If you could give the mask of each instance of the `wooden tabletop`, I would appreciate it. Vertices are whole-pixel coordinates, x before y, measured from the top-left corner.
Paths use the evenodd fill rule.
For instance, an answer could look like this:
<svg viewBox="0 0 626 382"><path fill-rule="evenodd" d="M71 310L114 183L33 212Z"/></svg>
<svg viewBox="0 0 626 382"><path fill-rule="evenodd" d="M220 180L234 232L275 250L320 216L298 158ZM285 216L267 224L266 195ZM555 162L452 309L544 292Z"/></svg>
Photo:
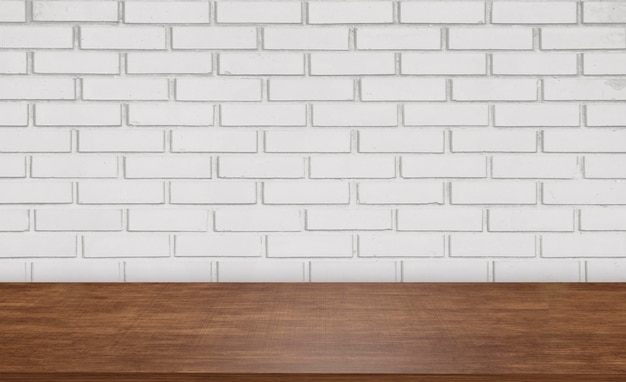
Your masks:
<svg viewBox="0 0 626 382"><path fill-rule="evenodd" d="M0 381L280 381L626 381L626 284L574 284L564 283L520 284L332 283L285 284L277 283L150 283L118 284L94 283L0 284Z"/></svg>

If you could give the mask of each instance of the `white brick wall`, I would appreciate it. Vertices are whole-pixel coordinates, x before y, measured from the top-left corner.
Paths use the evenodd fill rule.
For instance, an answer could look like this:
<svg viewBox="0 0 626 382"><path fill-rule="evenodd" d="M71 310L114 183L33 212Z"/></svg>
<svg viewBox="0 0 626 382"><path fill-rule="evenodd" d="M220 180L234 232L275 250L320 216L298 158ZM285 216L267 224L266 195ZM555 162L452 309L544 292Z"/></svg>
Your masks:
<svg viewBox="0 0 626 382"><path fill-rule="evenodd" d="M574 0L264 0L0 0L0 281L309 281L447 281L626 281L626 66L626 3L619 1Z"/></svg>

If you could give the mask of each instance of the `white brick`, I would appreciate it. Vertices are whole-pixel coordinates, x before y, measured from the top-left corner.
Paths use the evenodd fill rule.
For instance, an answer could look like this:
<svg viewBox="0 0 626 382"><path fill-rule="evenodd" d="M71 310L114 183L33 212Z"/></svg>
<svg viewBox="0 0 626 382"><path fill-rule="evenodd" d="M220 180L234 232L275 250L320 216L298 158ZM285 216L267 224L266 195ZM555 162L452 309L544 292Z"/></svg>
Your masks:
<svg viewBox="0 0 626 382"><path fill-rule="evenodd" d="M263 255L262 237L260 235L236 233L238 234L182 234L176 236L175 245L175 256L200 257L257 257Z"/></svg>
<svg viewBox="0 0 626 382"><path fill-rule="evenodd" d="M300 182L286 181L278 181L264 182L263 187L263 202L266 204L348 204L350 198L349 183L340 181L304 181Z"/></svg>
<svg viewBox="0 0 626 382"><path fill-rule="evenodd" d="M310 178L391 178L395 177L395 157L384 157L371 155L349 156L340 156L319 156L310 158Z"/></svg>
<svg viewBox="0 0 626 382"><path fill-rule="evenodd" d="M171 198L170 203L175 204L255 204L257 200L256 184L251 182L217 182L179 181L177 182L171 182L170 190Z"/></svg>
<svg viewBox="0 0 626 382"><path fill-rule="evenodd" d="M28 126L28 105L19 103L2 103L0 106L0 126Z"/></svg>
<svg viewBox="0 0 626 382"><path fill-rule="evenodd" d="M403 261L402 266L402 282L488 282L488 267L487 262L481 261L463 261L456 260L452 261Z"/></svg>
<svg viewBox="0 0 626 382"><path fill-rule="evenodd" d="M197 78L180 78L176 80L176 99L186 101L260 101L262 96L262 82L258 79L237 79Z"/></svg>
<svg viewBox="0 0 626 382"><path fill-rule="evenodd" d="M543 150L546 152L601 152L605 153L616 152L626 152L626 131L616 130L605 131L578 131L574 132L564 131L543 131Z"/></svg>
<svg viewBox="0 0 626 382"><path fill-rule="evenodd" d="M359 204L444 204L444 194L443 183L439 182L426 182L386 181L384 182L360 182L358 185L358 200Z"/></svg>
<svg viewBox="0 0 626 382"><path fill-rule="evenodd" d="M224 156L219 157L218 168L219 178L304 178L305 173L304 158L300 157L285 157L281 156L277 157L271 156L240 157L236 156Z"/></svg>
<svg viewBox="0 0 626 382"><path fill-rule="evenodd" d="M584 167L585 178L626 178L626 157L619 155L604 156L585 156Z"/></svg>
<svg viewBox="0 0 626 382"><path fill-rule="evenodd" d="M626 235L623 233L569 233L567 234L546 234L542 235L542 257L622 257L626 256Z"/></svg>
<svg viewBox="0 0 626 382"><path fill-rule="evenodd" d="M34 53L34 65L33 69L35 73L50 74L118 74L120 71L119 54L114 52L58 51L38 51Z"/></svg>
<svg viewBox="0 0 626 382"><path fill-rule="evenodd" d="M73 48L73 29L69 26L5 26L0 26L0 48L44 48L48 49L55 48Z"/></svg>
<svg viewBox="0 0 626 382"><path fill-rule="evenodd" d="M580 210L580 231L626 231L626 210L622 207L612 207L585 207Z"/></svg>
<svg viewBox="0 0 626 382"><path fill-rule="evenodd" d="M306 115L307 117L306 105L302 104L224 104L220 106L221 122L222 126L302 126L306 125Z"/></svg>
<svg viewBox="0 0 626 382"><path fill-rule="evenodd" d="M444 134L442 131L418 130L405 129L401 130L377 129L362 130L358 132L358 148L359 152L370 153L444 153Z"/></svg>
<svg viewBox="0 0 626 382"><path fill-rule="evenodd" d="M626 126L626 105L620 104L608 104L590 104L586 106L586 121L588 126Z"/></svg>
<svg viewBox="0 0 626 382"><path fill-rule="evenodd" d="M282 27L265 27L263 31L263 48L267 50L348 50L349 46L349 28L345 27L309 28L293 27L284 28Z"/></svg>
<svg viewBox="0 0 626 382"><path fill-rule="evenodd" d="M71 148L71 131L56 131L52 130L48 131L40 131L33 129L26 130L19 128L13 129L4 129L0 130L0 153L25 152L70 152Z"/></svg>
<svg viewBox="0 0 626 382"><path fill-rule="evenodd" d="M205 52L132 52L127 54L126 59L126 66L128 74L207 74L212 72L212 54Z"/></svg>
<svg viewBox="0 0 626 382"><path fill-rule="evenodd" d="M430 233L417 235L404 233L385 233L367 234L363 233L358 236L359 254L360 257L442 257L444 254L444 240L443 235Z"/></svg>
<svg viewBox="0 0 626 382"><path fill-rule="evenodd" d="M141 181L127 182L116 180L110 181L83 181L78 183L78 204L160 204L164 203L164 183L156 181Z"/></svg>
<svg viewBox="0 0 626 382"><path fill-rule="evenodd" d="M172 45L173 49L255 49L257 46L257 29L253 27L200 27L188 26L186 27L173 27Z"/></svg>
<svg viewBox="0 0 626 382"><path fill-rule="evenodd" d="M35 229L38 231L121 231L123 227L121 210L105 209L37 209L35 212Z"/></svg>
<svg viewBox="0 0 626 382"><path fill-rule="evenodd" d="M0 79L0 100L35 100L39 99L46 100L71 100L75 99L74 79L68 78L15 77L4 77Z"/></svg>
<svg viewBox="0 0 626 382"><path fill-rule="evenodd" d="M452 146L452 152L536 152L536 145L537 137L535 131L525 130L511 130L507 131L499 130L494 130L488 131L472 129L462 130L453 130L451 142Z"/></svg>
<svg viewBox="0 0 626 382"><path fill-rule="evenodd" d="M575 53L495 53L492 57L493 73L504 75L573 75L577 73L577 58Z"/></svg>
<svg viewBox="0 0 626 382"><path fill-rule="evenodd" d="M349 2L339 1L329 1L325 2L312 2L308 3L308 22L311 24L343 24L376 23L389 23L393 22L393 3L390 1L353 1Z"/></svg>
<svg viewBox="0 0 626 382"><path fill-rule="evenodd" d="M441 47L441 33L439 29L423 28L401 27L367 28L357 28L356 37L356 49L373 50L379 49L386 50L424 49L433 50L439 50Z"/></svg>
<svg viewBox="0 0 626 382"><path fill-rule="evenodd" d="M298 100L302 101L311 100L354 100L354 83L352 79L323 79L319 78L307 79L295 79L287 78L285 79L271 79L268 84L269 92L269 100L274 101L287 101Z"/></svg>
<svg viewBox="0 0 626 382"><path fill-rule="evenodd" d="M626 262L622 261L587 261L586 270L587 282L622 282L626 281Z"/></svg>
<svg viewBox="0 0 626 382"><path fill-rule="evenodd" d="M27 210L2 209L0 212L0 231L18 232L22 231L26 231L30 228L29 217L29 211Z"/></svg>
<svg viewBox="0 0 626 382"><path fill-rule="evenodd" d="M459 50L480 50L484 49L495 50L530 50L533 46L533 30L530 28L507 28L505 27L477 28L451 27L448 32L448 45L450 49Z"/></svg>
<svg viewBox="0 0 626 382"><path fill-rule="evenodd" d="M213 125L214 118L212 105L201 104L163 103L143 103L139 104L130 104L128 107L128 124L140 126L166 126L170 125L181 126L208 126Z"/></svg>
<svg viewBox="0 0 626 382"><path fill-rule="evenodd" d="M363 78L361 81L361 100L366 101L445 101L446 99L446 79L401 78Z"/></svg>
<svg viewBox="0 0 626 382"><path fill-rule="evenodd" d="M461 233L451 235L450 240L450 252L452 257L535 257L535 239L534 235L528 234L495 234L473 233Z"/></svg>
<svg viewBox="0 0 626 382"><path fill-rule="evenodd" d="M488 106L481 104L462 104L432 103L428 104L408 104L404 105L404 124L411 126L486 126L488 123Z"/></svg>
<svg viewBox="0 0 626 382"><path fill-rule="evenodd" d="M221 261L217 263L218 275L219 282L300 282L304 281L304 266L302 262L286 261L276 261L252 262L248 261L244 262L240 261Z"/></svg>
<svg viewBox="0 0 626 382"><path fill-rule="evenodd" d="M76 257L76 237L70 234L30 233L11 233L7 234L0 234L0 258L15 257Z"/></svg>
<svg viewBox="0 0 626 382"><path fill-rule="evenodd" d="M574 104L560 104L556 103L544 104L519 104L499 104L494 106L495 114L494 122L495 126L504 127L518 126L531 127L566 126L580 126L580 109L578 105Z"/></svg>
<svg viewBox="0 0 626 382"><path fill-rule="evenodd" d="M251 209L231 209L215 211L215 230L220 231L235 232L239 231L244 232L266 232L279 231L292 232L301 231L301 225L302 218L300 210L295 208L272 208L262 207Z"/></svg>
<svg viewBox="0 0 626 382"><path fill-rule="evenodd" d="M537 99L537 81L534 79L454 79L452 82L452 100L469 101L492 100L498 101L515 100L522 101L524 100L533 101Z"/></svg>
<svg viewBox="0 0 626 382"><path fill-rule="evenodd" d="M132 282L207 282L211 281L211 262L159 262L151 261L149 262L125 262L125 282Z"/></svg>
<svg viewBox="0 0 626 382"><path fill-rule="evenodd" d="M314 234L298 234L289 236L281 235L268 235L267 239L268 257L281 257L285 258L290 257L352 257L353 248L352 247L352 236L348 234L344 235Z"/></svg>
<svg viewBox="0 0 626 382"><path fill-rule="evenodd" d="M467 183L457 182L451 182L451 204L537 204L536 185L534 182L499 181L495 182L480 181Z"/></svg>
<svg viewBox="0 0 626 382"><path fill-rule="evenodd" d="M472 24L485 23L485 6L484 2L472 1L421 1L417 2L411 1L402 1L400 4L400 21L403 23L418 23L431 24L444 23L457 24L461 23Z"/></svg>
<svg viewBox="0 0 626 382"><path fill-rule="evenodd" d="M0 184L0 204L65 204L72 203L73 195L71 182L9 182L5 181Z"/></svg>
<svg viewBox="0 0 626 382"><path fill-rule="evenodd" d="M583 66L584 74L589 75L622 75L626 74L626 54L620 53L585 53L583 56Z"/></svg>
<svg viewBox="0 0 626 382"><path fill-rule="evenodd" d="M231 1L227 2L217 2L216 7L217 23L302 23L302 12L300 2L294 2L282 1L278 2L260 1Z"/></svg>
<svg viewBox="0 0 626 382"><path fill-rule="evenodd" d="M22 22L26 21L26 8L25 1L20 1L6 0L0 3L0 22Z"/></svg>
<svg viewBox="0 0 626 382"><path fill-rule="evenodd" d="M395 58L393 53L389 52L334 52L330 53L310 53L310 75L387 75L395 73Z"/></svg>
<svg viewBox="0 0 626 382"><path fill-rule="evenodd" d="M119 126L122 124L121 111L121 106L114 104L82 104L60 103L43 103L35 105L35 125L40 126Z"/></svg>
<svg viewBox="0 0 626 382"><path fill-rule="evenodd" d="M401 167L402 178L485 178L487 174L486 158L482 156L478 156L456 155L452 156L436 155L422 155L418 156L402 156Z"/></svg>
<svg viewBox="0 0 626 382"><path fill-rule="evenodd" d="M477 75L486 74L486 55L474 53L423 53L405 53L401 54L401 74L431 75L461 75L465 74L469 75L473 74Z"/></svg>
<svg viewBox="0 0 626 382"><path fill-rule="evenodd" d="M25 282L31 280L27 280L26 275L27 263L21 262L5 262L0 269L0 282Z"/></svg>
<svg viewBox="0 0 626 382"><path fill-rule="evenodd" d="M549 100L626 100L626 80L618 78L614 79L545 79L543 83L544 89L544 99Z"/></svg>
<svg viewBox="0 0 626 382"><path fill-rule="evenodd" d="M181 155L172 155L170 156L130 156L125 158L125 174L126 178L211 178L211 158L207 156L189 155L179 156Z"/></svg>
<svg viewBox="0 0 626 382"><path fill-rule="evenodd" d="M2 155L0 158L0 178L26 178L26 159L24 156Z"/></svg>
<svg viewBox="0 0 626 382"><path fill-rule="evenodd" d="M524 2L502 1L495 1L492 7L492 23L499 24L575 24L577 21L577 2L532 1Z"/></svg>
<svg viewBox="0 0 626 382"><path fill-rule="evenodd" d="M167 234L117 233L117 234L89 235L83 236L83 255L87 258L102 258L125 257L169 257L170 240Z"/></svg>
<svg viewBox="0 0 626 382"><path fill-rule="evenodd" d="M557 205L562 204L566 205L573 204L589 205L598 204L596 205L626 204L626 182L622 181L566 181L562 182L545 182L543 185L543 204Z"/></svg>
<svg viewBox="0 0 626 382"><path fill-rule="evenodd" d="M189 231L206 232L208 228L209 214L207 210L191 209L132 209L128 211L128 231Z"/></svg>
<svg viewBox="0 0 626 382"><path fill-rule="evenodd" d="M483 231L483 226L482 222L483 216L482 209L478 208L448 207L444 208L399 209L397 217L399 231Z"/></svg>
<svg viewBox="0 0 626 382"><path fill-rule="evenodd" d="M122 27L114 26L80 26L80 47L83 49L100 49L149 50L166 49L166 30L162 27L136 27L126 26Z"/></svg>
<svg viewBox="0 0 626 382"><path fill-rule="evenodd" d="M555 178L568 179L575 178L577 174L577 158L573 156L556 156L546 155L520 156L517 155L513 156L496 156L492 158L492 178Z"/></svg>
<svg viewBox="0 0 626 382"><path fill-rule="evenodd" d="M87 100L168 100L168 83L167 79L160 78L90 78L82 80L83 94L83 98Z"/></svg>
<svg viewBox="0 0 626 382"><path fill-rule="evenodd" d="M304 75L304 55L299 53L279 53L275 52L269 53L264 52L260 53L219 53L219 75Z"/></svg>
<svg viewBox="0 0 626 382"><path fill-rule="evenodd" d="M307 210L306 217L306 226L307 230L392 230L392 210L370 209L363 209L349 208L347 209L315 209Z"/></svg>
<svg viewBox="0 0 626 382"><path fill-rule="evenodd" d="M310 267L311 282L393 282L398 281L398 275L396 273L396 263L392 261L312 261Z"/></svg>
<svg viewBox="0 0 626 382"><path fill-rule="evenodd" d="M626 4L616 1L607 1L599 2L585 1L583 4L583 23L622 23L626 22Z"/></svg>
<svg viewBox="0 0 626 382"><path fill-rule="evenodd" d="M172 131L172 152L235 152L248 153L257 152L257 133L253 131L221 130L223 129L210 131L202 130L189 129L185 130L176 130Z"/></svg>
<svg viewBox="0 0 626 382"><path fill-rule="evenodd" d="M118 6L117 2L109 1L91 1L87 2L79 1L34 1L32 5L33 21L91 21L114 22L118 21Z"/></svg>
<svg viewBox="0 0 626 382"><path fill-rule="evenodd" d="M74 155L50 155L46 156L34 156L31 160L31 177L36 178L115 178L118 174L117 167L118 163L116 157L112 156Z"/></svg>
<svg viewBox="0 0 626 382"><path fill-rule="evenodd" d="M508 232L559 231L570 232L574 230L574 212L570 209L503 209L489 209L488 216L488 230L492 232Z"/></svg>
<svg viewBox="0 0 626 382"><path fill-rule="evenodd" d="M589 49L622 49L626 48L626 30L623 28L591 28L587 27L571 28L551 28L547 27L541 29L541 49L550 50L566 50Z"/></svg>
<svg viewBox="0 0 626 382"><path fill-rule="evenodd" d="M162 131L136 130L80 130L78 137L78 152L162 152L164 149L164 136Z"/></svg>
<svg viewBox="0 0 626 382"><path fill-rule="evenodd" d="M5 74L24 74L27 72L27 68L26 64L27 60L27 56L25 52L20 52L7 51L3 52L0 52L0 73Z"/></svg>
<svg viewBox="0 0 626 382"><path fill-rule="evenodd" d="M313 106L313 126L396 126L398 122L397 119L397 106L394 104L374 104L340 103L335 103L331 104L318 104Z"/></svg>
<svg viewBox="0 0 626 382"><path fill-rule="evenodd" d="M580 282L580 266L579 262L573 261L524 261L508 262L496 261L494 264L494 281L499 282Z"/></svg>
<svg viewBox="0 0 626 382"><path fill-rule="evenodd" d="M135 2L134 1L124 2L124 22L129 23L209 23L209 1L179 1L157 1Z"/></svg>
<svg viewBox="0 0 626 382"><path fill-rule="evenodd" d="M293 153L312 152L323 153L327 152L346 153L351 151L350 131L344 130L315 130L295 131L291 131L267 131L265 134L265 149L267 152L282 153Z"/></svg>
<svg viewBox="0 0 626 382"><path fill-rule="evenodd" d="M123 277L120 264L117 262L94 260L86 261L71 261L39 262L33 263L32 270L32 282L44 282L48 283L53 282L116 282L123 281Z"/></svg>

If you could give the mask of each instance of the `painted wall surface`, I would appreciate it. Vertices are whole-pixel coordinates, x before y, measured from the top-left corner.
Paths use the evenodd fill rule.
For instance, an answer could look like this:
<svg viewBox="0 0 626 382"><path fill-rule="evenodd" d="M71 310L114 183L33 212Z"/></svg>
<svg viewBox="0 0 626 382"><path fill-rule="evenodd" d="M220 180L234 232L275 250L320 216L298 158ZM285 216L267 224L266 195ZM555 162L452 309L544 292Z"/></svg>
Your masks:
<svg viewBox="0 0 626 382"><path fill-rule="evenodd" d="M626 281L626 1L425 1L421 0L199 1L56 1L0 0L0 281Z"/></svg>

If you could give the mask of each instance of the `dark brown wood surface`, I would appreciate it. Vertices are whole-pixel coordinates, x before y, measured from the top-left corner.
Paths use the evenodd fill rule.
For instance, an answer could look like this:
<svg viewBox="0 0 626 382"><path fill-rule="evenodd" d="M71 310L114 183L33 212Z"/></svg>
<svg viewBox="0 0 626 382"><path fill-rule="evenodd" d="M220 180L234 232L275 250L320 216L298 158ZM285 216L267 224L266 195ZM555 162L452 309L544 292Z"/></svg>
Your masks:
<svg viewBox="0 0 626 382"><path fill-rule="evenodd" d="M626 381L626 284L578 284L560 283L526 284L505 283L475 284L458 283L438 284L414 283L292 283L147 283L109 284L102 283L0 284L0 381L150 381L432 381Z"/></svg>

